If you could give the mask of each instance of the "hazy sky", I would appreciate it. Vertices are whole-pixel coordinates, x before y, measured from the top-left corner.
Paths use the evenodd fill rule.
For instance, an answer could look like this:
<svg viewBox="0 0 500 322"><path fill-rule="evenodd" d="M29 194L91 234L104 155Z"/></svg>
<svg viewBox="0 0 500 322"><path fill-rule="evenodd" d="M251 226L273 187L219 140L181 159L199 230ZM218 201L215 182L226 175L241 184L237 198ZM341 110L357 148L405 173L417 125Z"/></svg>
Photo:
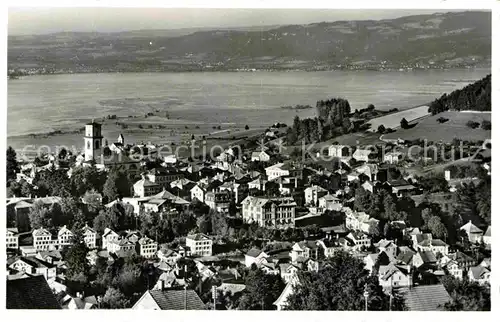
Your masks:
<svg viewBox="0 0 500 322"><path fill-rule="evenodd" d="M30 34L40 34L65 31L89 31L108 32L147 29L173 29L199 27L231 27L286 24L306 24L315 22L345 20L360 20L393 18L410 15L464 10L411 10L407 9L395 10L379 9L375 10L291 9L186 9L164 8L9 8L8 17L8 31L9 35Z"/></svg>

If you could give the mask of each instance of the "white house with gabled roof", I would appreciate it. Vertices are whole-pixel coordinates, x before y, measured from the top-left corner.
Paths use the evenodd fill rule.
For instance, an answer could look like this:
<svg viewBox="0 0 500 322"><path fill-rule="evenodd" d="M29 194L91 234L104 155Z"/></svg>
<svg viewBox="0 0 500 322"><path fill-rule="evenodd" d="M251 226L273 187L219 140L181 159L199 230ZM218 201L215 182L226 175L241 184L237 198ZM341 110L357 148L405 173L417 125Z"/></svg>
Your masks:
<svg viewBox="0 0 500 322"><path fill-rule="evenodd" d="M60 247L64 246L68 246L72 244L73 233L68 229L66 225L65 225L59 229L58 234L58 243Z"/></svg>

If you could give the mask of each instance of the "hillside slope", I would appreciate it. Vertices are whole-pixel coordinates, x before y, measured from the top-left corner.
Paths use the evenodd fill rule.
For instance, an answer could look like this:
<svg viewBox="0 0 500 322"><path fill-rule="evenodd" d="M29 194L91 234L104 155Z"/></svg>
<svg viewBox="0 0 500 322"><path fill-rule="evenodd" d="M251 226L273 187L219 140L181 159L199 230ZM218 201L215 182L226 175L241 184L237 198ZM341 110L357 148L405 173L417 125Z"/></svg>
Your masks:
<svg viewBox="0 0 500 322"><path fill-rule="evenodd" d="M178 36L172 31L137 31L106 34L96 33L70 33L34 36L9 36L8 41L8 58L9 68L43 68L47 71L150 71L173 70L227 70L239 68L314 70L344 68L362 69L371 68L430 68L476 66L489 66L491 58L491 12L454 12L429 15L411 16L387 20L348 21L326 22L304 25L290 25L264 30L222 30L200 31Z"/></svg>

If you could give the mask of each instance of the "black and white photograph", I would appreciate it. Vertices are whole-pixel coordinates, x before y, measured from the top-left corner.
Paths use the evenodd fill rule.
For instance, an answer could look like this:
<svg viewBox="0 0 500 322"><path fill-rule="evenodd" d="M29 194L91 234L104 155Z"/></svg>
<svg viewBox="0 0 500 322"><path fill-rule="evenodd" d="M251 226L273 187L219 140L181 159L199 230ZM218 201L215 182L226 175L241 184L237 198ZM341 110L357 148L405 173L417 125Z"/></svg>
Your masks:
<svg viewBox="0 0 500 322"><path fill-rule="evenodd" d="M285 8L135 7L119 6L28 7L8 5L6 27L6 127L5 227L6 310L41 310L352 311L490 311L499 286L492 286L491 177L493 26L497 15L492 6L474 7L468 8L334 8Z"/></svg>

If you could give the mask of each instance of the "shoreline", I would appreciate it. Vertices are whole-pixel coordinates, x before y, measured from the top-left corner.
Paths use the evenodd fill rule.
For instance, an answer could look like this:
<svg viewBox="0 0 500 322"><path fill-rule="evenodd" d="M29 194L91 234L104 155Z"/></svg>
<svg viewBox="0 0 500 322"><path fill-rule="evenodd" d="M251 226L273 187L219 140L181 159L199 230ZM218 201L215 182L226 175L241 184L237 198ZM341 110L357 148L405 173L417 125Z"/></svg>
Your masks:
<svg viewBox="0 0 500 322"><path fill-rule="evenodd" d="M376 72L395 72L402 73L416 71L445 70L458 70L481 69L490 69L491 71L492 66L473 66L469 67L453 67L419 68L402 68L398 67L388 68L337 68L313 69L309 68L305 69L260 69L250 70L232 69L216 70L212 69L196 70L150 70L136 71L132 70L126 71L72 71L48 73L49 72L39 73L35 73L20 75L12 79L7 74L8 80L20 80L24 77L39 76L52 76L61 75L84 74L93 74L97 75L106 74L125 74L136 73L141 74L164 73L178 74L185 73L247 73L270 72L325 72L342 71L359 72L363 71Z"/></svg>

